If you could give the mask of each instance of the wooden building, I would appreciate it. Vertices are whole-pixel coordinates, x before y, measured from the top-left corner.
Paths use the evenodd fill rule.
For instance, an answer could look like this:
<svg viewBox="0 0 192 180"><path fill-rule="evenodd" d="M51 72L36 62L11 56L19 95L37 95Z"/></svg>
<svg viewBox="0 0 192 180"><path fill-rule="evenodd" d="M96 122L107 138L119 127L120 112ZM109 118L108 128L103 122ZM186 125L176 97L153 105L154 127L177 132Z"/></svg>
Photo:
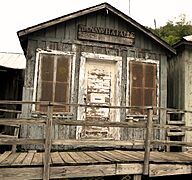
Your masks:
<svg viewBox="0 0 192 180"><path fill-rule="evenodd" d="M190 111L192 111L192 80L191 82L192 76L192 35L191 35L183 37L178 43L177 43L173 46L176 50L177 51L177 55L173 56L168 62L168 93L168 106L172 108L176 108L185 110ZM185 115L183 114L182 120L181 124L188 126L192 126L192 120L191 113L185 113ZM191 142L192 137L192 133L190 131L186 131L186 132L177 137L177 139L182 139L188 142Z"/></svg>
<svg viewBox="0 0 192 180"><path fill-rule="evenodd" d="M22 98L22 92L24 77L24 71L26 63L26 60L23 54L17 53L0 52L0 96L0 100L21 100ZM13 105L1 105L1 108L13 109L17 108ZM6 117L6 118L10 117L10 112L9 115L5 112L0 111L0 117Z"/></svg>
<svg viewBox="0 0 192 180"><path fill-rule="evenodd" d="M23 101L51 101L57 103L84 104L95 105L118 106L144 106L167 107L167 70L168 58L175 54L175 49L170 46L143 26L119 10L107 3L103 3L96 6L81 10L37 25L18 31L18 36L25 55L27 60L23 93ZM54 110L55 115L61 119L70 118L80 120L95 121L99 120L115 122L133 120L131 121L145 120L146 111L139 109L128 111L123 109L90 107L86 108L82 107L72 107L66 106L65 108L57 106ZM144 132L135 130L131 131L122 131L117 128L101 128L91 127L75 128L72 126L55 125L53 135L55 139L76 139L96 138L109 139L121 139L126 140L135 138L140 139L144 139ZM23 117L38 117L47 111L42 103L41 105L23 105L22 114ZM45 136L42 128L35 127L27 125L22 127L21 132L21 137L28 137L32 138L37 137L41 138ZM161 112L156 109L156 121L161 124L166 124L166 112ZM165 139L165 134L157 131L155 135L156 139Z"/></svg>
<svg viewBox="0 0 192 180"><path fill-rule="evenodd" d="M0 100L4 100L21 101L22 99L22 93L24 78L24 72L26 61L25 57L23 54L17 53L0 52ZM12 104L8 103L10 104L0 104L0 118L16 118L17 116L16 110L17 111L21 111L21 105ZM0 125L0 134L14 134L14 129L12 125L12 127L3 125ZM7 150L11 147L9 146L4 146L0 146L1 151L7 149ZM10 112L14 110L16 111L14 112Z"/></svg>

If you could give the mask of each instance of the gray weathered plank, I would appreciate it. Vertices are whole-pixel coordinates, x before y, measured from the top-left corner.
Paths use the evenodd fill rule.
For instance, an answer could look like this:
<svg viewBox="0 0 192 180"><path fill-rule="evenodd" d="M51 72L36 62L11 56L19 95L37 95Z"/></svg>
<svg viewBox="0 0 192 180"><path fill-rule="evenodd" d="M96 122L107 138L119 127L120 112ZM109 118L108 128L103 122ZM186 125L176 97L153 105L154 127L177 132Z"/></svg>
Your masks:
<svg viewBox="0 0 192 180"><path fill-rule="evenodd" d="M5 151L4 153L0 155L0 163L5 159L11 154L11 151Z"/></svg>
<svg viewBox="0 0 192 180"><path fill-rule="evenodd" d="M60 156L59 152L52 152L51 155L52 163L55 164L64 164L64 162Z"/></svg>
<svg viewBox="0 0 192 180"><path fill-rule="evenodd" d="M61 157L65 163L72 164L76 164L76 161L66 152L59 152Z"/></svg>
<svg viewBox="0 0 192 180"><path fill-rule="evenodd" d="M109 163L110 161L105 159L105 158L98 156L98 154L96 152L92 151L85 151L84 153L88 155L94 159L98 162L103 163Z"/></svg>
<svg viewBox="0 0 192 180"><path fill-rule="evenodd" d="M35 153L31 163L31 165L43 165L43 153L39 152L38 152L36 153Z"/></svg>
<svg viewBox="0 0 192 180"><path fill-rule="evenodd" d="M32 160L35 153L33 152L28 152L25 158L22 163L24 165L30 165Z"/></svg>
<svg viewBox="0 0 192 180"><path fill-rule="evenodd" d="M23 152L19 154L19 155L12 164L13 166L16 165L22 165L22 163L25 158L27 154L27 152Z"/></svg>
<svg viewBox="0 0 192 180"><path fill-rule="evenodd" d="M192 172L192 170L191 165L175 164L150 164L150 168L149 175L150 177L161 176L175 175L184 174L191 174Z"/></svg>
<svg viewBox="0 0 192 180"><path fill-rule="evenodd" d="M8 166L12 166L11 165L14 161L19 155L19 153L13 153L11 154L7 157L1 162L0 166L6 166L4 165Z"/></svg>

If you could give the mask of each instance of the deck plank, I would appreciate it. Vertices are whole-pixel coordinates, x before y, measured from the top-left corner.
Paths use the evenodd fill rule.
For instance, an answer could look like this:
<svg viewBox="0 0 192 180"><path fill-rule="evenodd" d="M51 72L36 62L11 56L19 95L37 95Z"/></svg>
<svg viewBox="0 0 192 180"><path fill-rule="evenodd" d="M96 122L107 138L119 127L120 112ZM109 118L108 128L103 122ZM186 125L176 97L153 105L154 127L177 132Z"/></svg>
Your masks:
<svg viewBox="0 0 192 180"><path fill-rule="evenodd" d="M188 158L188 160L192 162L192 154L189 152L182 152L182 155Z"/></svg>
<svg viewBox="0 0 192 180"><path fill-rule="evenodd" d="M191 159L188 155L187 157L183 152L177 152L176 155L179 159L183 161L183 162L190 163L192 162L192 156Z"/></svg>
<svg viewBox="0 0 192 180"><path fill-rule="evenodd" d="M76 161L66 152L59 152L62 159L65 163L72 164L76 164Z"/></svg>
<svg viewBox="0 0 192 180"><path fill-rule="evenodd" d="M42 157L43 153L39 152L38 152L36 153L35 153L31 163L31 165L43 165L43 155Z"/></svg>
<svg viewBox="0 0 192 180"><path fill-rule="evenodd" d="M130 162L135 162L136 160L126 154L122 153L121 153L118 151L115 150L112 152L118 156L119 156L123 159L125 160L123 161Z"/></svg>
<svg viewBox="0 0 192 180"><path fill-rule="evenodd" d="M186 158L186 155L182 152L175 152L175 154L180 161L178 162L182 161L181 162L191 163L192 161L192 157L191 159L188 155Z"/></svg>
<svg viewBox="0 0 192 180"><path fill-rule="evenodd" d="M127 156L127 157L132 159L132 161L141 161L141 158L138 157L130 153L130 151L127 151L115 150L116 152L120 152L119 153L124 155Z"/></svg>
<svg viewBox="0 0 192 180"><path fill-rule="evenodd" d="M35 153L36 152L28 152L22 163L22 165L30 165L32 161L33 157Z"/></svg>
<svg viewBox="0 0 192 180"><path fill-rule="evenodd" d="M4 165L10 166L11 166L11 165L14 161L19 155L21 153L11 153L10 155L1 162L0 166L6 166Z"/></svg>
<svg viewBox="0 0 192 180"><path fill-rule="evenodd" d="M125 160L125 158L124 158L113 151L105 151L103 152L112 157L117 161L119 161L124 162Z"/></svg>
<svg viewBox="0 0 192 180"><path fill-rule="evenodd" d="M102 167L110 168L109 174L113 175L117 175L124 174L128 172L133 172L137 174L142 173L143 168L144 155L144 151L138 151L114 150L106 150L104 151L93 151L59 152L51 152L51 162L54 163L50 166L55 168L55 177L70 177L75 178L77 174L80 176L90 177L89 176L92 172L86 174L82 174L79 169L84 172L91 169L97 175L101 175L102 173L99 168ZM154 161L150 165L150 176L185 174L191 172L190 168L192 163L192 153L186 152L164 152L152 151L150 154L150 162ZM21 174L16 174L17 178L15 177L9 177L9 170L11 169L11 173L20 172L20 168L21 169L26 171L22 173L28 173L28 180L31 178L29 169L31 169L36 173L35 169L38 169L39 174L34 175L34 177L41 177L43 169L43 161L44 153L40 152L30 152L12 153L8 151L0 155L1 162L0 165L0 172L4 172L3 173L3 179L8 172L7 179L15 179L20 180ZM21 179L27 179L24 174L23 174ZM76 174L68 174L71 172L78 173ZM64 173L62 172L66 170L68 175ZM1 173L0 174L0 180L1 178Z"/></svg>
<svg viewBox="0 0 192 180"><path fill-rule="evenodd" d="M87 161L76 153L77 152L68 152L68 153L76 162L76 163L80 164L78 163L83 164L87 163Z"/></svg>
<svg viewBox="0 0 192 180"><path fill-rule="evenodd" d="M59 152L52 152L51 155L52 163L55 164L64 164L64 162L60 156Z"/></svg>
<svg viewBox="0 0 192 180"><path fill-rule="evenodd" d="M96 151L96 155L97 153L98 155L99 156L110 161L111 163L115 162L119 162L120 160L119 159L114 157L110 154L103 151Z"/></svg>
<svg viewBox="0 0 192 180"><path fill-rule="evenodd" d="M150 152L150 162L164 162L164 158L163 158L160 156L155 152Z"/></svg>
<svg viewBox="0 0 192 180"><path fill-rule="evenodd" d="M88 155L94 159L98 162L101 163L108 163L111 162L103 158L102 157L97 155L95 151L85 151L84 153Z"/></svg>
<svg viewBox="0 0 192 180"><path fill-rule="evenodd" d="M11 165L13 166L16 165L22 165L22 163L25 158L27 154L27 152L23 152L19 154L19 155Z"/></svg>
<svg viewBox="0 0 192 180"><path fill-rule="evenodd" d="M144 152L140 151L129 151L128 154L132 155L132 156L137 158L141 160L142 162L144 159Z"/></svg>
<svg viewBox="0 0 192 180"><path fill-rule="evenodd" d="M171 162L170 163L182 162L183 160L176 155L176 153L172 152L154 152L154 156L155 155L160 158L164 160L162 161L165 163Z"/></svg>
<svg viewBox="0 0 192 180"><path fill-rule="evenodd" d="M11 151L5 151L2 155L1 153L0 159L0 163L5 159L11 154Z"/></svg>
<svg viewBox="0 0 192 180"><path fill-rule="evenodd" d="M98 163L98 161L93 158L85 153L83 152L76 152L76 154L84 159L87 163L92 164Z"/></svg>

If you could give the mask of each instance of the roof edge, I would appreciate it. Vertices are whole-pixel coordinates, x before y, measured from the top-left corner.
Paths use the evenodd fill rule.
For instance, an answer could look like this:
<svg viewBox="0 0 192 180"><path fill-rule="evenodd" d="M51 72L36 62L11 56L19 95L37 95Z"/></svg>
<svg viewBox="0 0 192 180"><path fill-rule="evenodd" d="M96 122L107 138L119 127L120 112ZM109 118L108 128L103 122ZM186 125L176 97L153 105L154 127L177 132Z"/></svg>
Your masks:
<svg viewBox="0 0 192 180"><path fill-rule="evenodd" d="M57 18L41 23L27 28L19 31L17 33L18 36L21 37L41 29L57 24L74 18L93 12L106 8L114 13L125 20L126 21L143 32L163 46L164 48L168 49L171 53L176 54L176 50L170 45L164 41L159 37L154 34L149 30L145 27L133 19L116 8L105 2L91 7L90 7L74 12Z"/></svg>
<svg viewBox="0 0 192 180"><path fill-rule="evenodd" d="M60 17L49 20L33 26L31 26L22 30L18 31L17 34L20 37L36 31L59 23L75 18L81 15L83 15L87 14L91 11L92 12L102 9L106 7L108 3L101 3L101 4L90 7L80 10L76 11Z"/></svg>

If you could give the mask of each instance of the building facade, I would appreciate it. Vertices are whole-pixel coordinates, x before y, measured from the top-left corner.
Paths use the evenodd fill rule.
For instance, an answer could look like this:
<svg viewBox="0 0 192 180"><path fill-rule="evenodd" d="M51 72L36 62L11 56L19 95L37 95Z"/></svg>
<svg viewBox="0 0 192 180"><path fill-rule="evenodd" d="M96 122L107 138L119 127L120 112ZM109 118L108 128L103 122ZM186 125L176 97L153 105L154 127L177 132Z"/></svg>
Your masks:
<svg viewBox="0 0 192 180"><path fill-rule="evenodd" d="M167 107L167 68L168 58L175 54L175 50L143 26L108 3L103 3L96 6L81 10L25 29L17 32L19 39L27 60L27 64L24 85L23 100L32 101L49 101L57 103L64 103L115 106L142 106ZM146 117L146 112L142 109L128 110L111 108L81 107L77 108L73 107L65 106L65 108L58 106L54 108L54 113L63 118L70 118L79 120L106 121L127 121L131 119L136 121ZM121 130L117 128L100 128L90 127L78 128L63 126L55 126L53 135L55 139L72 138L84 139L89 138L124 139L122 140L135 139L144 139L144 131L139 131L135 129L133 131ZM44 105L32 105L34 106L23 105L23 117L37 116L47 111ZM44 137L45 135L41 127L23 126L21 133L21 137ZM166 113L156 111L156 121L165 125ZM159 139L165 139L165 134L158 132L154 135Z"/></svg>

